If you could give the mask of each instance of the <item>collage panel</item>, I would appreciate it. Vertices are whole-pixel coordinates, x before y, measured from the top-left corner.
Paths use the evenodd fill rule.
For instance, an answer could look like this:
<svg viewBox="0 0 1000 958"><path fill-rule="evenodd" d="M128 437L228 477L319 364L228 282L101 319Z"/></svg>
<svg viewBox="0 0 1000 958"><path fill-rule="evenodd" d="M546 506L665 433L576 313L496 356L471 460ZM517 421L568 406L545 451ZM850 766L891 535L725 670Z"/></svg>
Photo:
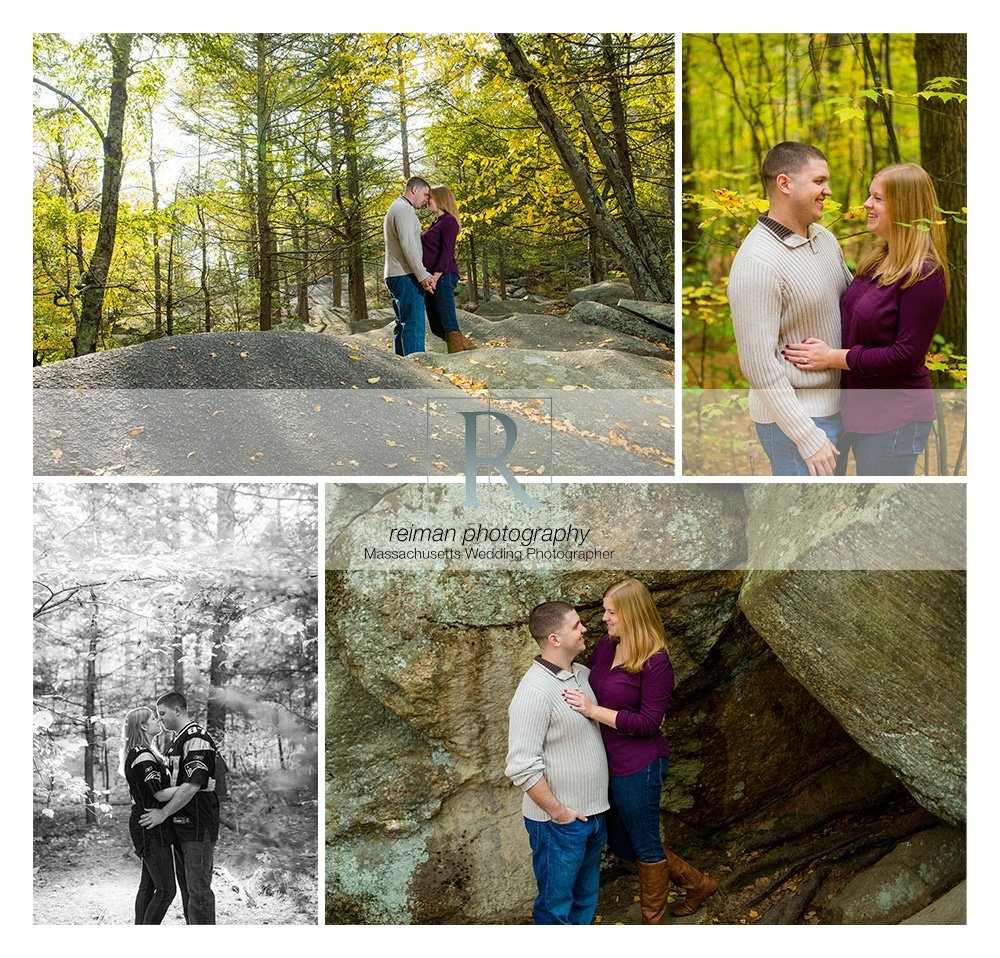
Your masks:
<svg viewBox="0 0 1000 958"><path fill-rule="evenodd" d="M34 486L33 707L33 920L36 925L314 924L317 920L318 750L318 487L291 483L45 483Z"/></svg>
<svg viewBox="0 0 1000 958"><path fill-rule="evenodd" d="M518 468L544 475L674 475L674 36L666 33L577 33L111 34L100 36L35 35L34 474L39 475L298 476L452 476L463 471L450 452L450 439L465 437L464 419L440 408L502 409L528 445L547 449Z"/></svg>
<svg viewBox="0 0 1000 958"><path fill-rule="evenodd" d="M964 923L966 858L965 487L960 484L630 484L536 486L543 509L524 507L502 486L491 487L476 511L463 509L461 489L451 485L327 485L326 490L326 777L325 920L329 924L498 925L570 923L691 925Z"/></svg>
<svg viewBox="0 0 1000 958"><path fill-rule="evenodd" d="M683 34L683 168L682 242L684 318L683 367L684 474L740 476L958 476L966 474L967 154L967 37L963 34L713 34Z"/></svg>

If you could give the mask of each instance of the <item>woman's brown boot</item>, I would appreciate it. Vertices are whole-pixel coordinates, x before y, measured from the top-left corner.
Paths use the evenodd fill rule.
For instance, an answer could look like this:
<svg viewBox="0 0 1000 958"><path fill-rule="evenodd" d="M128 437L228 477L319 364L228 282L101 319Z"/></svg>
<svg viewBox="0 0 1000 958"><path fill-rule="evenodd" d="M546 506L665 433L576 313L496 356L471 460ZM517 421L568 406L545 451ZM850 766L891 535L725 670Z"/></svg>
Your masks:
<svg viewBox="0 0 1000 958"><path fill-rule="evenodd" d="M653 863L638 862L638 872L640 883L640 896L642 924L663 924L666 910L670 877L667 860Z"/></svg>
<svg viewBox="0 0 1000 958"><path fill-rule="evenodd" d="M718 882L706 874L700 872L692 866L669 851L665 851L670 880L685 890L685 900L672 909L672 914L677 917L685 917L694 913L706 899L718 890Z"/></svg>

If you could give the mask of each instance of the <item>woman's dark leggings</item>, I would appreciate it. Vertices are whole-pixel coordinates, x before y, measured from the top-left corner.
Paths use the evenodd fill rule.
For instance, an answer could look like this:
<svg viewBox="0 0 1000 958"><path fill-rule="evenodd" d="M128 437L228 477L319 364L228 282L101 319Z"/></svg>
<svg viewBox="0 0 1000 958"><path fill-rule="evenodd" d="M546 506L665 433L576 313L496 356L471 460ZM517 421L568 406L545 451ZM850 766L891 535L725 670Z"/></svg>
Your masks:
<svg viewBox="0 0 1000 958"><path fill-rule="evenodd" d="M135 924L160 924L176 894L176 886L172 850L170 844L150 843L149 854L142 858L142 874L135 902Z"/></svg>

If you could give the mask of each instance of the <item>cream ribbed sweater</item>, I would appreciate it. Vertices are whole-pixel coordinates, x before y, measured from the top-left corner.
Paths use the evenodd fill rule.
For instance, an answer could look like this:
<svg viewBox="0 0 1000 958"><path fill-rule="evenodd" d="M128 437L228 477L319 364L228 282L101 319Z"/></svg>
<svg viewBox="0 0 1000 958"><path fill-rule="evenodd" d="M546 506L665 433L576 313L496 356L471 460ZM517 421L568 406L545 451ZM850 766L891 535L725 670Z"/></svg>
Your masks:
<svg viewBox="0 0 1000 958"><path fill-rule="evenodd" d="M733 262L728 281L728 294L741 369L751 386L749 403L751 419L759 423L776 423L805 459L819 451L827 438L811 418L831 415L839 410L840 370L802 371L784 359L781 352L783 345L816 337L839 349L841 334L839 300L851 280L837 240L829 231L813 223L805 238L763 216L742 244Z"/></svg>
<svg viewBox="0 0 1000 958"><path fill-rule="evenodd" d="M421 225L414 208L404 197L400 196L390 205L383 222L385 250L384 278L411 274L415 276L417 282L421 282L430 275L422 264Z"/></svg>
<svg viewBox="0 0 1000 958"><path fill-rule="evenodd" d="M525 792L544 776L553 794L565 805L589 816L608 810L608 764L598 723L571 709L560 696L563 689L583 690L593 702L597 700L588 682L590 669L574 662L572 671L560 670L554 671L536 659L523 677L509 706L509 747L505 775ZM550 821L551 817L524 794L522 807L524 817L536 821Z"/></svg>

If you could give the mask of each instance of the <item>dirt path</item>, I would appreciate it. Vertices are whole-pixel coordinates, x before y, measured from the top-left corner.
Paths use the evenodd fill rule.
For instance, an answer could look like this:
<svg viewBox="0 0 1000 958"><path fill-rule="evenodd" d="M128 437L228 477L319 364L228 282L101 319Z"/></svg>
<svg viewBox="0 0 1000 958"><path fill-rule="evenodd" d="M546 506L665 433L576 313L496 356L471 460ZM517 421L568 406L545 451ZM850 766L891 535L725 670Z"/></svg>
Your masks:
<svg viewBox="0 0 1000 958"><path fill-rule="evenodd" d="M86 829L61 822L59 827L35 827L34 918L35 924L133 924L134 900L142 869L132 849L124 819ZM312 845L306 843L295 859L294 872L288 869L288 846L280 856L273 850L253 846L251 836L238 837L224 828L216 849L213 879L218 924L313 924L316 920L316 879L315 822L312 818ZM184 924L179 891L162 924ZM296 823L304 834L310 833L308 817L298 814Z"/></svg>

